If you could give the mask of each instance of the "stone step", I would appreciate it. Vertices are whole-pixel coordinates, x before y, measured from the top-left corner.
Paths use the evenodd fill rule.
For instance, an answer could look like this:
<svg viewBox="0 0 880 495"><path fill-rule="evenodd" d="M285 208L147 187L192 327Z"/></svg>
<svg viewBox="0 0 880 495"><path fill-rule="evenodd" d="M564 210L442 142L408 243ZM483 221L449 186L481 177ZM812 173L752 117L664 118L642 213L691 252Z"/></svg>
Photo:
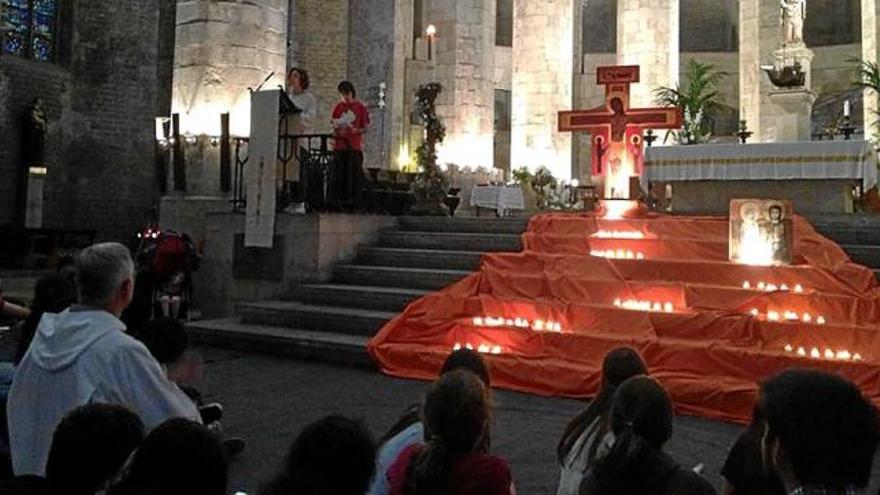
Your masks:
<svg viewBox="0 0 880 495"><path fill-rule="evenodd" d="M268 326L274 326L307 330L349 334L353 335L372 336L388 321L397 314L392 312L323 305L315 305L298 302L281 300L240 303L237 307L237 312L243 323Z"/></svg>
<svg viewBox="0 0 880 495"><path fill-rule="evenodd" d="M503 251L520 251L522 247L519 234L450 233L444 232L403 231L387 231L380 233L379 247L445 250L458 250L482 252Z"/></svg>
<svg viewBox="0 0 880 495"><path fill-rule="evenodd" d="M467 276L471 272L463 270L447 270L359 265L340 265L334 271L334 283L364 285L431 290L439 290Z"/></svg>
<svg viewBox="0 0 880 495"><path fill-rule="evenodd" d="M243 323L237 318L227 319L195 321L187 323L186 327L192 341L197 344L243 351L262 352L300 359L324 361L335 364L373 368L375 365L366 350L369 337L330 332L320 332L270 326L256 325Z"/></svg>
<svg viewBox="0 0 880 495"><path fill-rule="evenodd" d="M869 246L867 245L842 245L841 247L845 250L852 260L857 263L868 267L876 269L880 268L880 246L876 245Z"/></svg>
<svg viewBox="0 0 880 495"><path fill-rule="evenodd" d="M814 226L819 233L841 245L880 245L880 229L869 228L856 226L827 226L818 225Z"/></svg>
<svg viewBox="0 0 880 495"><path fill-rule="evenodd" d="M391 266L418 268L434 268L452 270L465 270L472 271L479 268L480 261L483 253L472 251L439 250L427 249L413 249L382 247L365 247L358 250L356 263L366 265Z"/></svg>
<svg viewBox="0 0 880 495"><path fill-rule="evenodd" d="M285 299L298 301L311 304L327 305L367 309L383 311L401 311L412 301L429 293L425 290L389 287L352 285L326 284L307 284L296 287Z"/></svg>
<svg viewBox="0 0 880 495"><path fill-rule="evenodd" d="M528 218L516 218L512 219L504 218L457 218L422 216L411 216L399 218L399 229L407 231L433 232L474 233L521 234L526 230L528 223Z"/></svg>

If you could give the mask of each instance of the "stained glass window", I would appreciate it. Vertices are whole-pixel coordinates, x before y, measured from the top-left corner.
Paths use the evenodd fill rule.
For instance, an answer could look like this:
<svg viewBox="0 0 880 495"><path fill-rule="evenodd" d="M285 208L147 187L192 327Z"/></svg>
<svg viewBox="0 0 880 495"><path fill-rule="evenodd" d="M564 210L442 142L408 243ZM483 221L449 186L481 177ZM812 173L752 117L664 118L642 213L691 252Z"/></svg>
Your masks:
<svg viewBox="0 0 880 495"><path fill-rule="evenodd" d="M57 12L59 0L0 0L0 35L2 35L2 53L15 55L42 61L51 61L54 57Z"/></svg>

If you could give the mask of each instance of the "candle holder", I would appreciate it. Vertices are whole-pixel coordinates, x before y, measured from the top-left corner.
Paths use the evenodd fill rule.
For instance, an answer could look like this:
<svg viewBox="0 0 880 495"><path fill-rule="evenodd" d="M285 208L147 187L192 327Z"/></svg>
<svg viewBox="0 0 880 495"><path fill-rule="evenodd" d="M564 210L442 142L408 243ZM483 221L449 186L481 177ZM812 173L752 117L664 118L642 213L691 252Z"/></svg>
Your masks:
<svg viewBox="0 0 880 495"><path fill-rule="evenodd" d="M844 136L844 140L849 140L854 133L856 129L852 124L850 115L844 115L843 122L839 129Z"/></svg>
<svg viewBox="0 0 880 495"><path fill-rule="evenodd" d="M752 136L753 132L748 130L746 120L742 119L744 120L740 120L739 127L738 131L736 135L739 137L741 144L745 144L747 142L748 138Z"/></svg>
<svg viewBox="0 0 880 495"><path fill-rule="evenodd" d="M644 137L644 141L646 142L648 147L652 147L653 142L658 138L658 136L654 134L654 133L652 129L648 129Z"/></svg>

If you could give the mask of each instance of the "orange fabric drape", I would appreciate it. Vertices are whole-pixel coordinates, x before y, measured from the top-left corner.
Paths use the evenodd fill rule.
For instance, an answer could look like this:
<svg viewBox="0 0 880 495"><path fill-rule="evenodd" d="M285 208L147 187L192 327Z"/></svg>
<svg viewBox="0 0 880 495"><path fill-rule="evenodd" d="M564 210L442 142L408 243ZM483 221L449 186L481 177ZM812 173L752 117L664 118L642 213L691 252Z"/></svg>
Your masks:
<svg viewBox="0 0 880 495"><path fill-rule="evenodd" d="M603 354L617 346L629 345L642 352L652 374L665 385L679 411L711 418L745 422L749 419L760 380L787 367L804 366L836 372L855 382L874 403L880 406L880 288L871 270L852 263L840 247L817 233L802 217L794 219L795 263L790 266L747 266L727 262L728 223L726 218L643 215L639 218L608 220L591 215L546 214L533 217L523 237L524 250L519 253L492 253L484 256L479 271L450 286L413 302L370 341L369 351L384 372L397 376L433 379L453 346L470 346L485 353L495 386L540 394L585 397L598 392ZM645 259L609 259L589 254L608 250L641 253ZM632 310L618 305L628 300L645 301L662 311ZM760 282L788 287L787 291L764 292L753 289ZM784 321L785 310L797 313L798 321ZM845 359L844 352L860 355L861 360ZM780 314L779 322L767 318L770 311ZM607 238L615 233L629 238ZM802 321L807 312L811 322Z"/></svg>

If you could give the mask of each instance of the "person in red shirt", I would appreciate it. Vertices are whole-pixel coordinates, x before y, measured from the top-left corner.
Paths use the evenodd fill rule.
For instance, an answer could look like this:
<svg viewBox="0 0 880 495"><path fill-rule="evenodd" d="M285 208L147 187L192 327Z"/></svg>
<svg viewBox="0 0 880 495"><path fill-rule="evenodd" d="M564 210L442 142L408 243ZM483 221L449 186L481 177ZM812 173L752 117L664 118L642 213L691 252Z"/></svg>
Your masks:
<svg viewBox="0 0 880 495"><path fill-rule="evenodd" d="M363 135L370 124L369 113L365 105L360 101L356 99L356 91L353 84L348 81L342 81L337 88L340 95L340 100L334 107L332 111L331 120L335 138L334 149L337 155L336 179L334 181L337 196L334 201L340 205L350 206L357 210L361 203L361 190L365 180L362 169L363 163Z"/></svg>
<svg viewBox="0 0 880 495"><path fill-rule="evenodd" d="M424 419L426 444L414 444L402 451L387 473L390 495L515 495L516 493L508 463L502 458L485 453L485 447L489 444L490 426L492 415L492 401L487 387L474 373L461 369L445 374L431 386L425 397L422 413Z"/></svg>

